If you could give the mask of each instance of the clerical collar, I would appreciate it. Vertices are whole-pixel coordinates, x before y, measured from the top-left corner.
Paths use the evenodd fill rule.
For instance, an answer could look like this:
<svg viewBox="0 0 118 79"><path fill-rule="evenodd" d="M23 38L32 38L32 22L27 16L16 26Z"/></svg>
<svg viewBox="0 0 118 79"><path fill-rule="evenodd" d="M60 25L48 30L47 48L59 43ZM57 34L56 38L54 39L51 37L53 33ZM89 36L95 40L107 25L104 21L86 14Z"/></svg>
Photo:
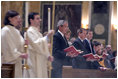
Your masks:
<svg viewBox="0 0 118 79"><path fill-rule="evenodd" d="M83 41L79 36L79 38L83 43Z"/></svg>
<svg viewBox="0 0 118 79"><path fill-rule="evenodd" d="M14 25L10 23L8 25L15 27L14 26Z"/></svg>
<svg viewBox="0 0 118 79"><path fill-rule="evenodd" d="M64 36L64 35L59 29L58 31L62 36L63 38Z"/></svg>

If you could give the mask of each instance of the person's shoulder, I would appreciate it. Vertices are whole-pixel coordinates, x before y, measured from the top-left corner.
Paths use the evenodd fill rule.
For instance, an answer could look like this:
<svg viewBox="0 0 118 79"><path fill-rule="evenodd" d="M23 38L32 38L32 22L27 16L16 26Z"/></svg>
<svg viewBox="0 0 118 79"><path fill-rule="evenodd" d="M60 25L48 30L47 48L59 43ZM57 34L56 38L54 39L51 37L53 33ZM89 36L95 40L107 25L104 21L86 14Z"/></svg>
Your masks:
<svg viewBox="0 0 118 79"><path fill-rule="evenodd" d="M28 31L32 30L32 29L31 25L27 30Z"/></svg>
<svg viewBox="0 0 118 79"><path fill-rule="evenodd" d="M27 30L28 34L30 32L33 32L35 30L30 26Z"/></svg>
<svg viewBox="0 0 118 79"><path fill-rule="evenodd" d="M58 37L59 36L59 32L56 32L54 35L54 37Z"/></svg>
<svg viewBox="0 0 118 79"><path fill-rule="evenodd" d="M78 38L74 41L76 42L80 42L80 39Z"/></svg>
<svg viewBox="0 0 118 79"><path fill-rule="evenodd" d="M88 42L87 39L84 39L83 42L86 43Z"/></svg>
<svg viewBox="0 0 118 79"><path fill-rule="evenodd" d="M87 41L87 39L82 40L85 41Z"/></svg>
<svg viewBox="0 0 118 79"><path fill-rule="evenodd" d="M74 45L74 43L78 43L78 37L73 43Z"/></svg>
<svg viewBox="0 0 118 79"><path fill-rule="evenodd" d="M10 26L9 28L7 25L5 26L1 29L1 35L4 36L8 35L13 32L11 30L10 28Z"/></svg>
<svg viewBox="0 0 118 79"><path fill-rule="evenodd" d="M78 38L72 43L75 44L81 45L81 42L79 38Z"/></svg>
<svg viewBox="0 0 118 79"><path fill-rule="evenodd" d="M0 30L3 32L8 32L10 29L7 25L5 26Z"/></svg>
<svg viewBox="0 0 118 79"><path fill-rule="evenodd" d="M58 32L56 32L53 37L55 39L62 39L61 34Z"/></svg>

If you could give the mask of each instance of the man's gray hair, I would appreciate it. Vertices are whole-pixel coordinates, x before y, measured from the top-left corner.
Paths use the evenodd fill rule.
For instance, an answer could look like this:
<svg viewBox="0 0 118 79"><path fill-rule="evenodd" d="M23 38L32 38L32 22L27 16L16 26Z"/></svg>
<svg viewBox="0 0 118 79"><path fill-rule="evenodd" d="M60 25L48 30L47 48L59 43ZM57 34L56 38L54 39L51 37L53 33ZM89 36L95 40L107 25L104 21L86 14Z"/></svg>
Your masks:
<svg viewBox="0 0 118 79"><path fill-rule="evenodd" d="M57 24L57 27L62 26L63 26L66 21L68 24L68 21L64 20L59 20Z"/></svg>

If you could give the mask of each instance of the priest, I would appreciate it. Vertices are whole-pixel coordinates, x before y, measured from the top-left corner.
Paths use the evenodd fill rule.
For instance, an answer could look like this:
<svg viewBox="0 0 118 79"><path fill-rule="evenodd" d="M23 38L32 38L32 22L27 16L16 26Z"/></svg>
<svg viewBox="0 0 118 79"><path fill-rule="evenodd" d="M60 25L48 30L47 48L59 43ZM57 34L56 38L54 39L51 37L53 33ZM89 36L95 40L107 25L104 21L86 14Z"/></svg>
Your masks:
<svg viewBox="0 0 118 79"><path fill-rule="evenodd" d="M22 76L22 58L27 58L28 56L29 55L25 53L23 49L24 47L24 40L20 34L20 33L16 28L19 24L20 20L20 16L19 13L15 12L17 11L9 10L6 14L5 16L4 23L5 26L2 28L1 33L1 45L2 59L2 63L7 64L15 64L15 76L13 77L17 78L21 78Z"/></svg>
<svg viewBox="0 0 118 79"><path fill-rule="evenodd" d="M48 60L51 61L53 61L53 57L50 55L48 47L48 41L49 37L53 35L54 31L53 30L49 31L49 32L44 38L42 35L40 31L40 17L39 13L38 13L33 12L29 14L28 17L28 22L30 26L29 27L26 33L26 37L29 42L28 50L29 54L28 64L29 64L30 69L28 70L29 72L29 77L32 78L47 78L48 76L47 64Z"/></svg>

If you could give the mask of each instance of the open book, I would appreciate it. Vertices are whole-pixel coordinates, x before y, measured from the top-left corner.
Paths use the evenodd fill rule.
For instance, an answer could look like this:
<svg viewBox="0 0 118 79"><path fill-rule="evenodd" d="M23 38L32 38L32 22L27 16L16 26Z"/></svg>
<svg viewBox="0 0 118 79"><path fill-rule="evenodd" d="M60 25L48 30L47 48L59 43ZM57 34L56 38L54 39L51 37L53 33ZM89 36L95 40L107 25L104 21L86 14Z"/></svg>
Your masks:
<svg viewBox="0 0 118 79"><path fill-rule="evenodd" d="M68 52L67 53L71 52L71 54L78 54L78 55L84 52L80 50L77 50L74 46L70 46L70 47L64 49L64 52Z"/></svg>
<svg viewBox="0 0 118 79"><path fill-rule="evenodd" d="M94 55L91 53L83 55L84 59L85 57L87 61L95 61L100 59L102 57L97 56L99 55Z"/></svg>
<svg viewBox="0 0 118 79"><path fill-rule="evenodd" d="M103 53L102 57L105 58L109 55L105 53Z"/></svg>

